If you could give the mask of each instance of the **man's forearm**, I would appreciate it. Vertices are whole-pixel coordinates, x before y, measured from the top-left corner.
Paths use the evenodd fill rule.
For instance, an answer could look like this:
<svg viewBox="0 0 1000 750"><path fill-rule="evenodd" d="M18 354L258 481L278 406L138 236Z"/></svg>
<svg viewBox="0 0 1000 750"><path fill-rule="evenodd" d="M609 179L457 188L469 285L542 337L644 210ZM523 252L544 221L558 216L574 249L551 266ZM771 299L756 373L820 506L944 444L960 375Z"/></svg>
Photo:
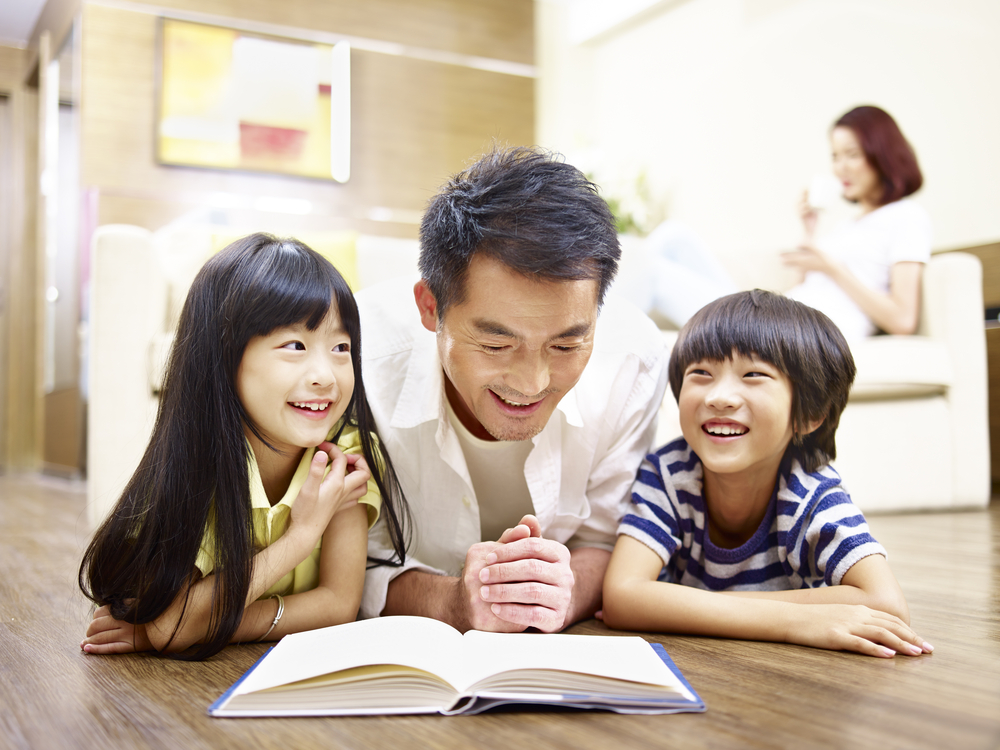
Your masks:
<svg viewBox="0 0 1000 750"><path fill-rule="evenodd" d="M419 570L410 570L399 575L390 582L387 590L386 603L381 615L412 615L430 617L447 623L463 632L469 629L463 610L456 598L461 584L460 579L449 576L438 575Z"/></svg>
<svg viewBox="0 0 1000 750"><path fill-rule="evenodd" d="M610 552L599 548L589 547L581 547L571 550L570 564L574 577L573 592L564 627L568 627L578 621L592 617L602 606L602 592L604 576L611 556Z"/></svg>

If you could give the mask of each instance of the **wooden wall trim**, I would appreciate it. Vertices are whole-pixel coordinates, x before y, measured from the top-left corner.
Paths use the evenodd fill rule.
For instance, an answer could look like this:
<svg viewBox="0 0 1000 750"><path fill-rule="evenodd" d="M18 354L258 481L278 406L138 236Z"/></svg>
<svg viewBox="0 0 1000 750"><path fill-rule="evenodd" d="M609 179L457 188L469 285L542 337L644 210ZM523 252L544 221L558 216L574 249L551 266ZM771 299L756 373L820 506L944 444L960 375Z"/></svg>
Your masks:
<svg viewBox="0 0 1000 750"><path fill-rule="evenodd" d="M537 72L535 65L513 61L426 47L387 40L299 27L211 13L122 0L87 0L87 5L93 5L179 20L231 28L245 32L324 44L334 44L345 41L350 43L353 49L446 64L504 74L532 78L536 78Z"/></svg>
<svg viewBox="0 0 1000 750"><path fill-rule="evenodd" d="M0 228L0 236L7 244L3 270L6 275L6 333L5 350L0 352L0 366L6 368L6 417L4 447L4 468L19 471L36 469L40 456L40 436L37 431L40 406L36 397L37 384L42 374L36 371L36 240L37 150L38 146L37 115L38 93L21 85L9 95L11 138L3 147L9 148L9 206L10 226Z"/></svg>

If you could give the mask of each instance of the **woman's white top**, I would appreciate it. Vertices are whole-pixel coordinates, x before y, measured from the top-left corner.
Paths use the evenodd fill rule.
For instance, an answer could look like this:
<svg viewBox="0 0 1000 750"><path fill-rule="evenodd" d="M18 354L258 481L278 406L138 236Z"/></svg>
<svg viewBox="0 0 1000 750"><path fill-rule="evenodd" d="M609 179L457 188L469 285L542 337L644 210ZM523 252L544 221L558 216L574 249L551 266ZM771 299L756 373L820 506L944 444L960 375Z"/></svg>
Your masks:
<svg viewBox="0 0 1000 750"><path fill-rule="evenodd" d="M923 208L910 199L902 199L876 209L856 219L841 223L830 233L818 239L816 245L834 260L842 263L867 287L884 294L889 294L891 268L896 263L908 261L925 263L930 259L932 235L929 217ZM808 272L803 282L790 290L787 295L825 313L837 325L848 340L855 340L875 333L876 329L871 320L828 275L817 272Z"/></svg>

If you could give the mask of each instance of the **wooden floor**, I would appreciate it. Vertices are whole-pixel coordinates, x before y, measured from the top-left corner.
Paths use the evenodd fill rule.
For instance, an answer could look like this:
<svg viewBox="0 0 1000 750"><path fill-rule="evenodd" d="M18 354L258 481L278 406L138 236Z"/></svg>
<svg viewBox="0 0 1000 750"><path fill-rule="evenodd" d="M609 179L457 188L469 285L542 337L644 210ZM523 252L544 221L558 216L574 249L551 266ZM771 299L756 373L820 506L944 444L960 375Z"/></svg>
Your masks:
<svg viewBox="0 0 1000 750"><path fill-rule="evenodd" d="M890 563L908 597L914 628L937 648L932 656L883 660L784 645L669 636L647 636L662 643L708 705L707 713L644 717L591 712L515 711L454 718L431 716L322 719L210 719L205 709L263 653L265 646L230 647L206 663L180 663L148 655L92 657L78 650L90 609L75 586L76 567L88 536L83 487L52 479L0 477L0 748L227 748L366 747L507 748L759 747L1000 748L1000 501L988 511L871 517L874 534L890 551ZM602 624L590 620L575 627L572 632L607 633Z"/></svg>

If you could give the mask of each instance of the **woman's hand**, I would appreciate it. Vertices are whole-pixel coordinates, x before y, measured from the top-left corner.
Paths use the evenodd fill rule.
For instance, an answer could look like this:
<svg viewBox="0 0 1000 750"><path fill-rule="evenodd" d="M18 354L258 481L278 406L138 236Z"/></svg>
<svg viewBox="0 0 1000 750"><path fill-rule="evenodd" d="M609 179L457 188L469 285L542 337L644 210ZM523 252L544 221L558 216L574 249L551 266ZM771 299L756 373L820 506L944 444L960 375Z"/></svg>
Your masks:
<svg viewBox="0 0 1000 750"><path fill-rule="evenodd" d="M295 530L301 534L306 534L315 543L324 532L333 516L340 510L357 504L358 500L366 494L371 473L364 458L356 455L346 455L337 446L325 441L317 449L310 466L309 474L292 507L290 531ZM329 472L323 477L328 459L331 463Z"/></svg>
<svg viewBox="0 0 1000 750"><path fill-rule="evenodd" d="M852 651L871 656L889 658L899 654L916 656L933 651L933 647L917 635L907 624L897 617L862 605L822 604L794 604L799 610L788 625L784 640L791 643L826 649Z"/></svg>
<svg viewBox="0 0 1000 750"><path fill-rule="evenodd" d="M80 644L81 649L88 654L107 655L152 650L153 647L146 634L146 628L143 624L136 625L113 618L107 605L96 610L86 632L86 636Z"/></svg>
<svg viewBox="0 0 1000 750"><path fill-rule="evenodd" d="M809 193L808 189L803 191L799 206L799 215L804 228L805 244L811 245L814 238L818 222L818 210L809 203Z"/></svg>
<svg viewBox="0 0 1000 750"><path fill-rule="evenodd" d="M810 244L803 244L797 250L781 253L782 262L786 265L802 272L819 272L834 277L839 269L835 263L822 251Z"/></svg>

